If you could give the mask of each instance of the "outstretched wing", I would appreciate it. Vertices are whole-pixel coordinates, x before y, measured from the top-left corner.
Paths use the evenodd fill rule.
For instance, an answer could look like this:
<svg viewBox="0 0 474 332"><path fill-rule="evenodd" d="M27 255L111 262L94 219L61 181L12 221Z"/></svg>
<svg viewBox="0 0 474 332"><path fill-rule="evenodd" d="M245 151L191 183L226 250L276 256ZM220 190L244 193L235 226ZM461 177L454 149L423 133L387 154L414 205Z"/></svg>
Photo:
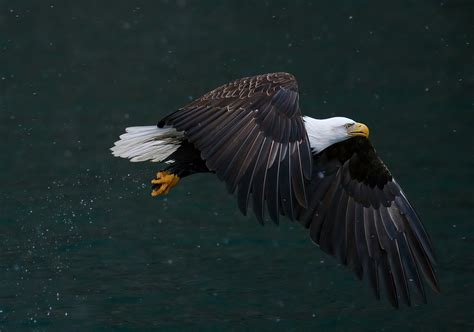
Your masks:
<svg viewBox="0 0 474 332"><path fill-rule="evenodd" d="M312 159L309 142L299 106L299 97L296 79L291 74L285 73L273 73L258 76L243 78L227 84L213 90L160 121L159 126L170 125L180 131L184 131L187 138L199 150L209 169L216 172L219 179L225 181L230 192L237 192L239 208L245 215L251 196L254 211L259 221L263 222L265 202L272 220L277 221L280 213L293 219L296 207L307 207L305 183L310 179Z"/></svg>
<svg viewBox="0 0 474 332"><path fill-rule="evenodd" d="M341 263L350 267L360 279L367 278L376 295L379 299L381 286L385 289L386 295L393 306L398 307L400 299L407 304L411 305L411 291L415 290L426 302L426 295L423 287L422 276L434 290L440 291L433 267L434 258L430 240L420 220L398 184L392 177L389 171L377 155L369 140L362 138L354 138L331 146L314 157L312 181L308 189L308 208L298 208L297 219L310 230L311 239L325 252L338 258Z"/></svg>

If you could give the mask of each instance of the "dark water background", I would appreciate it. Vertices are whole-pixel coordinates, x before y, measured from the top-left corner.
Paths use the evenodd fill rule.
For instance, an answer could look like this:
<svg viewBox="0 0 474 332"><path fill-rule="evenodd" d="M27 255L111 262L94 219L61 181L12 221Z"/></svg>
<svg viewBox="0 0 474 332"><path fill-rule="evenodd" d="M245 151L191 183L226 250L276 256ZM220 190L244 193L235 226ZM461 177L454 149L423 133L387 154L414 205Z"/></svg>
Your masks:
<svg viewBox="0 0 474 332"><path fill-rule="evenodd" d="M93 329L240 330L397 331L470 331L474 330L474 229L473 220L474 144L474 1L464 1L185 1L0 1L0 330L89 330ZM369 124L372 140L418 210L432 238L438 257L442 295L429 294L429 304L394 311L385 301L376 302L367 288L343 267L317 249L302 228L289 222L262 227L251 217L243 217L221 183L211 175L198 175L185 179L164 200L149 197L149 182L157 168L155 163L132 164L112 157L107 150L126 126L154 124L166 114L219 84L239 77L274 71L289 71L299 79L302 111L313 117L344 115Z"/></svg>

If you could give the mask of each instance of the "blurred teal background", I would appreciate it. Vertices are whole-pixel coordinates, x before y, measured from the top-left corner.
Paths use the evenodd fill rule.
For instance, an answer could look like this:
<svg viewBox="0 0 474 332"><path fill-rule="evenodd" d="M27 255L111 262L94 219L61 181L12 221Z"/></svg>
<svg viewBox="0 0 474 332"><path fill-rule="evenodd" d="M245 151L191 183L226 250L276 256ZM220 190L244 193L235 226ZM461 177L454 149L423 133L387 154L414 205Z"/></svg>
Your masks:
<svg viewBox="0 0 474 332"><path fill-rule="evenodd" d="M169 330L470 331L474 330L474 227L473 222L474 184L474 4L471 0L421 1L165 1L0 1L0 331L23 330ZM185 179L164 199L151 199L149 181L158 169L155 163L134 164L112 157L108 149L127 126L153 124L168 113L213 88L234 78L275 71L289 71L299 80L302 112L313 117L347 116L370 125L373 143L419 212L436 248L442 295L429 294L429 304L394 311L385 300L378 303L364 284L311 243L306 231L292 222L260 227L253 217L242 217L233 198L213 175L200 174Z"/></svg>

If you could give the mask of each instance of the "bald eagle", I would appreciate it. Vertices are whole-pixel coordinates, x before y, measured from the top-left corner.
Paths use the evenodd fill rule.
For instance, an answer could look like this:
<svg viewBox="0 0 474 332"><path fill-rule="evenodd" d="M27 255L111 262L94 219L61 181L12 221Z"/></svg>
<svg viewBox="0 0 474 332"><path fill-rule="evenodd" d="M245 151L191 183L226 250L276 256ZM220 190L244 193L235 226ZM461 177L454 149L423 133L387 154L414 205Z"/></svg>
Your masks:
<svg viewBox="0 0 474 332"><path fill-rule="evenodd" d="M149 161L162 163L163 167L152 181L152 196L167 194L182 178L198 172L210 172L226 183L229 193L236 193L238 205L244 216L250 204L258 221L263 224L266 210L269 218L278 224L280 215L296 220L309 230L311 239L326 253L334 256L353 271L358 278L367 280L379 300L382 288L392 306L398 307L400 302L410 306L414 296L426 303L425 282L438 293L440 288L434 270L435 260L430 239L419 218L400 187L377 154L369 139L369 130L367 126L344 117L317 119L302 115L299 105L298 85L293 75L286 73L271 73L236 80L215 89L165 117L154 126L129 127L112 148L113 155L129 159L133 162Z"/></svg>

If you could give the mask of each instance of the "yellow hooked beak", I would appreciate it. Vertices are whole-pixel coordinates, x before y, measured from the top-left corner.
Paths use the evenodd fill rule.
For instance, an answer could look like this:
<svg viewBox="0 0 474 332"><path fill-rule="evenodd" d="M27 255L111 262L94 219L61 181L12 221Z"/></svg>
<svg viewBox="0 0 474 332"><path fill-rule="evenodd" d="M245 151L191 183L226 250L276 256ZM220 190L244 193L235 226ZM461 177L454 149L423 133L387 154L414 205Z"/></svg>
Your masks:
<svg viewBox="0 0 474 332"><path fill-rule="evenodd" d="M361 123L355 123L355 124L348 128L348 135L353 136L362 136L368 138L369 136L369 129L365 124Z"/></svg>

